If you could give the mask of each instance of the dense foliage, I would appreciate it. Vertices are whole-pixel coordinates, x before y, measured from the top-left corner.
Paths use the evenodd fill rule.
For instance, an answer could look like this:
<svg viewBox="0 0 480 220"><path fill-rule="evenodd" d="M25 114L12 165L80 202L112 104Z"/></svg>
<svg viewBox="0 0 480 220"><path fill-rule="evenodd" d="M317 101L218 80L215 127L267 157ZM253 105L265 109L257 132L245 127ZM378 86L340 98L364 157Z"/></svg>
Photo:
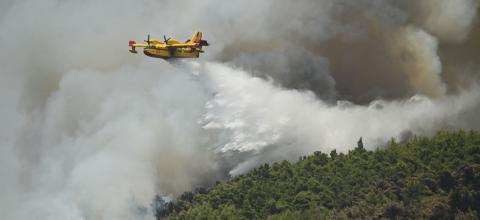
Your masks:
<svg viewBox="0 0 480 220"><path fill-rule="evenodd" d="M155 203L157 218L178 219L366 219L406 219L478 219L480 211L480 133L475 131L457 131L455 132L439 132L433 138L415 137L405 143L399 144L392 140L386 147L373 151L368 151L363 148L363 144L359 142L358 147L345 154L333 151L329 154L317 152L310 156L303 157L297 162L293 164L287 161L278 162L261 166L244 175L238 176L226 182L218 183L209 189L201 189L194 192L186 192L173 202L165 202L158 196Z"/></svg>

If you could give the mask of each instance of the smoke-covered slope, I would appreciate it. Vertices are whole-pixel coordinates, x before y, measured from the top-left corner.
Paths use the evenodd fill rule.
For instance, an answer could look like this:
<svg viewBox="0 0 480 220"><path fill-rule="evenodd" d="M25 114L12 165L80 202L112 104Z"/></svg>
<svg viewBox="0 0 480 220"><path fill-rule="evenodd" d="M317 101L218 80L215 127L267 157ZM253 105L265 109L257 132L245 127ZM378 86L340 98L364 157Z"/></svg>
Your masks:
<svg viewBox="0 0 480 220"><path fill-rule="evenodd" d="M292 1L232 2L209 0L200 4L196 1L108 1L101 4L96 1L4 1L0 3L0 103L0 187L3 193L0 199L0 214L2 219L93 219L153 219L149 204L155 194L171 197L191 188L208 184L231 175L241 174L260 164L283 159L293 160L316 150L346 152L361 135L369 146L381 146L392 137L401 139L412 134L431 135L438 129L459 128L480 128L480 123L477 113L480 105L478 50L479 44L477 14L479 2L474 0L448 1L366 1L305 1L300 4ZM197 30L202 31L212 45L200 60L171 63L128 53L126 42L144 38L148 32L157 38L164 34L183 40Z"/></svg>

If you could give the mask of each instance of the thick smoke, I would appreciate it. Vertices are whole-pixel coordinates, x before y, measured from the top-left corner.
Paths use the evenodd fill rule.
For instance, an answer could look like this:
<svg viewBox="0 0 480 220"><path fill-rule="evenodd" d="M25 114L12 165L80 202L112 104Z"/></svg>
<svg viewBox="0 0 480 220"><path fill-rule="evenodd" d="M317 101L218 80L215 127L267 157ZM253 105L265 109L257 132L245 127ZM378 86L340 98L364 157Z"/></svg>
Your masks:
<svg viewBox="0 0 480 220"><path fill-rule="evenodd" d="M422 1L409 0L398 2L401 5L409 12L411 22L425 29L429 32L436 36L443 42L459 43L467 39L476 15L479 4L479 1L475 0L461 0L457 1L439 0L428 0Z"/></svg>
<svg viewBox="0 0 480 220"><path fill-rule="evenodd" d="M220 134L220 142L216 150L222 152L232 151L251 152L253 156L230 171L233 175L247 171L254 166L280 158L296 159L298 155L310 153L316 150L327 152L334 149L341 152L351 149L358 137L363 136L370 149L384 144L392 137L400 139L409 134L420 134L429 135L439 128L479 128L479 122L474 115L480 106L480 97L479 88L475 87L458 95L432 100L426 97L417 95L405 100L393 101L377 100L366 106L358 106L346 101L339 101L333 106L317 99L312 92L301 92L293 90L283 90L259 78L252 78L245 72L237 70L218 64L207 64L206 74L210 75L210 85L216 92L214 98L207 103L204 126L207 130L215 130Z"/></svg>
<svg viewBox="0 0 480 220"><path fill-rule="evenodd" d="M447 1L342 0L235 2L212 0L202 1L108 1L100 4L95 1L4 1L0 3L0 78L0 189L0 219L154 219L149 206L155 194L173 197L186 190L211 184L217 180L245 172L257 165L282 159L295 160L299 156L318 150L327 152L333 149L344 153L351 148L361 135L370 149L381 146L392 137L400 139L412 134L429 135L439 129L480 128L477 112L480 108L479 68L480 26L477 21L479 1L471 0ZM128 54L126 41L143 39L148 32L157 39L163 34L184 40L196 30L201 30L212 45L200 60L168 63L162 60Z"/></svg>
<svg viewBox="0 0 480 220"><path fill-rule="evenodd" d="M415 94L421 94L431 97L442 97L446 92L446 87L454 88L458 86L458 73L449 72L451 80L441 82L441 68L451 69L456 63L450 63L451 56L438 51L438 43L444 43L455 49L463 46L473 48L479 41L469 42L470 30L477 24L476 18L479 2L475 0L455 1L421 1L361 0L357 1L341 0L324 0L299 3L286 1L274 5L274 13L268 13L264 19L260 19L251 31L261 34L252 36L239 34L241 39L228 43L219 58L223 60L232 60L239 65L250 69L252 64L245 65L242 58L239 62L237 57L255 57L257 69L288 88L303 89L306 83L326 84L328 81L317 82L326 71L318 71L312 66L310 75L320 75L303 81L284 77L284 73L269 70L268 66L273 65L268 56L256 58L255 54L267 51L278 51L278 47L283 49L280 56L290 57L301 48L309 51L298 57L308 60L311 52L330 61L323 69L327 68L335 81L336 97L360 103L367 103L378 98L393 99L410 97ZM317 96L324 99L325 93L316 89ZM478 73L478 64L474 64L474 73L469 71L469 75ZM474 61L475 57L471 56L461 62ZM295 70L287 72L290 75L296 75Z"/></svg>

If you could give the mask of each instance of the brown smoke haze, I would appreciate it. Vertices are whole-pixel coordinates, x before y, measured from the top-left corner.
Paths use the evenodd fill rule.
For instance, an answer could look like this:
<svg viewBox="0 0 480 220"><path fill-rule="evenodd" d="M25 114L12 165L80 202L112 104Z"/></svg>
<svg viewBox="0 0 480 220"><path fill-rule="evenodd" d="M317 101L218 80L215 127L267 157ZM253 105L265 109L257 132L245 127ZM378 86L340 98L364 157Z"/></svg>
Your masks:
<svg viewBox="0 0 480 220"><path fill-rule="evenodd" d="M479 0L317 0L295 1L288 0L244 1L195 0L175 1L101 1L8 0L0 2L0 187L0 219L154 219L149 205L156 193L170 199L185 191L246 172L259 164L285 159L292 160L315 151L349 151L361 136L369 149L381 147L391 138L403 139L415 135L430 135L441 129L480 129L480 86L480 43ZM158 40L163 34L183 41L198 29L211 44L200 59L171 62L128 53L127 40L141 41L149 34Z"/></svg>
<svg viewBox="0 0 480 220"><path fill-rule="evenodd" d="M362 1L313 1L302 4L278 4L276 9L284 13L273 13L261 29L271 34L271 38L243 40L229 44L219 58L234 59L237 57L250 57L250 60L241 59L236 63L248 69L260 69L262 73L275 79L281 84L289 88L308 89L316 92L319 97L325 98L325 89L334 87L335 97L361 103L367 103L377 98L390 99L405 98L417 94L433 97L441 97L451 90L453 92L459 88L469 86L465 79L478 75L477 49L479 40L475 35L479 26L476 15L479 1L469 0L455 2L449 1L385 1L366 0ZM278 65L263 54L265 50L278 52L292 62L290 55L297 53L295 57L302 61L312 59L312 54L327 60L321 69L310 65L310 72L303 74L281 73L269 71L269 65ZM329 86L323 85L330 80L312 77L305 77L309 74L316 76L326 75L333 78ZM305 51L303 56L297 54L299 48ZM296 17L287 15L293 12L298 13ZM270 44L276 45L273 49Z"/></svg>

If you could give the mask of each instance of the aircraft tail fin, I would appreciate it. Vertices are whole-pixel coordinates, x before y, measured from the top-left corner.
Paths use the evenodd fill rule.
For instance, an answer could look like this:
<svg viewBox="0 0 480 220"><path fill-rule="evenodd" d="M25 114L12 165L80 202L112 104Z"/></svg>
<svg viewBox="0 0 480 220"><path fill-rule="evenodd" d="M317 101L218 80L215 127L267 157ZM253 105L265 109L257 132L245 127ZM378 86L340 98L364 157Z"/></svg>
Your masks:
<svg viewBox="0 0 480 220"><path fill-rule="evenodd" d="M209 44L206 40L202 40L202 32L195 32L195 33L192 37L190 41L192 43L194 43L200 46L200 47L203 46L209 46Z"/></svg>
<svg viewBox="0 0 480 220"><path fill-rule="evenodd" d="M198 43L200 43L202 38L202 32L195 32L191 39L191 42Z"/></svg>

